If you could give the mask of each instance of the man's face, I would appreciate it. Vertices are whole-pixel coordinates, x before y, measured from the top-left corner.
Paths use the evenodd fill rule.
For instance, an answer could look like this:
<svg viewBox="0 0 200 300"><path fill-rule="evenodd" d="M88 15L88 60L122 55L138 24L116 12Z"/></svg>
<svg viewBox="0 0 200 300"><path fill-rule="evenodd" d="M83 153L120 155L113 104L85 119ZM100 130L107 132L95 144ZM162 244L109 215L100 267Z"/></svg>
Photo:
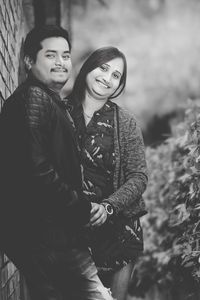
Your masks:
<svg viewBox="0 0 200 300"><path fill-rule="evenodd" d="M31 70L35 77L39 80L45 84L50 88L59 92L61 89L68 80L72 69L71 56L68 43L64 38L60 37L51 37L44 39L41 43L42 48L37 54L35 62L31 62Z"/></svg>

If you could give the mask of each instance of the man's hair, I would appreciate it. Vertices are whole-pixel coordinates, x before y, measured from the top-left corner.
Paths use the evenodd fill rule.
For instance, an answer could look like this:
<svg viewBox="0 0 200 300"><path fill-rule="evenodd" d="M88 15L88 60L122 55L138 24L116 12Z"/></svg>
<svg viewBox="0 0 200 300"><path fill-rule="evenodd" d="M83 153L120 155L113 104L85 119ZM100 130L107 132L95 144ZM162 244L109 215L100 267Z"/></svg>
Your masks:
<svg viewBox="0 0 200 300"><path fill-rule="evenodd" d="M114 47L102 47L93 52L87 59L83 64L75 81L74 86L72 92L70 96L70 101L72 101L75 105L80 106L84 98L86 89L86 78L88 74L89 73L98 67L111 60L117 58L122 58L124 64L124 68L123 73L120 80L119 86L113 95L112 95L108 98L111 99L115 98L121 94L125 88L127 75L127 62L125 56L118 48Z"/></svg>
<svg viewBox="0 0 200 300"><path fill-rule="evenodd" d="M71 42L70 40L68 31L59 26L55 25L44 25L40 27L38 26L34 27L27 35L24 44L24 57L29 56L35 63L38 51L42 49L41 43L44 39L54 37L61 37L65 39L68 43L69 47L69 51L71 51Z"/></svg>

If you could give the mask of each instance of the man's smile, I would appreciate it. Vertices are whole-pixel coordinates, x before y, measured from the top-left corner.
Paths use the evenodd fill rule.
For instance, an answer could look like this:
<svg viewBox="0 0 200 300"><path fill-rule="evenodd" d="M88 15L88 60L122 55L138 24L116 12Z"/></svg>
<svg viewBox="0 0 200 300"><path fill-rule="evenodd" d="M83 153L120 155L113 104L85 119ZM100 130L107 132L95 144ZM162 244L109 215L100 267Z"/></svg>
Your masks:
<svg viewBox="0 0 200 300"><path fill-rule="evenodd" d="M50 72L64 73L66 72L67 74L68 70L64 68L54 68L50 70L52 71Z"/></svg>

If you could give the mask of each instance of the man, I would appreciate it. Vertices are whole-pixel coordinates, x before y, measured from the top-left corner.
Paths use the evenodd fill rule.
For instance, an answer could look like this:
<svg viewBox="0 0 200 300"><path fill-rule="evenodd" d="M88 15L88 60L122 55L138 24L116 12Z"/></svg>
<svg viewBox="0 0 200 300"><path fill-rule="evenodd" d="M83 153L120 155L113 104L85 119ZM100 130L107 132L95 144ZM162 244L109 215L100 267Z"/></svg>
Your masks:
<svg viewBox="0 0 200 300"><path fill-rule="evenodd" d="M1 247L15 264L24 274L33 300L52 300L111 299L111 297L98 279L97 272L84 239L80 234L82 228L90 221L91 211L91 204L82 198L82 180L79 157L79 152L74 133L75 128L64 103L59 96L60 91L69 78L72 67L71 62L71 46L67 31L57 26L47 25L40 28L35 28L27 35L24 45L24 60L28 75L26 81L6 100L1 113L0 124L1 151L0 155L1 171L1 204L0 219Z"/></svg>

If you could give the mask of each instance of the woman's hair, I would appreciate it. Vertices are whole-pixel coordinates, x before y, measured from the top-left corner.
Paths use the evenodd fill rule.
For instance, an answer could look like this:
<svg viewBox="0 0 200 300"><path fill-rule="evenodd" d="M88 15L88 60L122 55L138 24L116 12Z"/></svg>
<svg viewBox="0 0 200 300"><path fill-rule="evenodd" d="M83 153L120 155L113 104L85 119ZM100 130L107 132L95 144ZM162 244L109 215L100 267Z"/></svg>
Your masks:
<svg viewBox="0 0 200 300"><path fill-rule="evenodd" d="M71 44L69 36L68 31L59 26L55 25L44 25L40 27L38 26L32 29L27 35L24 44L24 57L27 56L31 58L34 62L36 61L36 57L39 50L42 49L41 43L44 39L54 37L61 37L65 39L68 43L69 47L69 51L71 51Z"/></svg>
<svg viewBox="0 0 200 300"><path fill-rule="evenodd" d="M124 64L124 68L123 73L120 80L119 86L115 92L108 98L111 99L115 98L121 94L124 89L126 84L127 70L127 64L126 59L124 54L116 48L114 47L104 47L98 49L91 54L83 64L81 68L75 81L73 89L71 94L70 97L69 97L73 104L79 106L82 102L84 98L86 89L86 78L88 74L90 72L111 60L117 58L122 58Z"/></svg>

